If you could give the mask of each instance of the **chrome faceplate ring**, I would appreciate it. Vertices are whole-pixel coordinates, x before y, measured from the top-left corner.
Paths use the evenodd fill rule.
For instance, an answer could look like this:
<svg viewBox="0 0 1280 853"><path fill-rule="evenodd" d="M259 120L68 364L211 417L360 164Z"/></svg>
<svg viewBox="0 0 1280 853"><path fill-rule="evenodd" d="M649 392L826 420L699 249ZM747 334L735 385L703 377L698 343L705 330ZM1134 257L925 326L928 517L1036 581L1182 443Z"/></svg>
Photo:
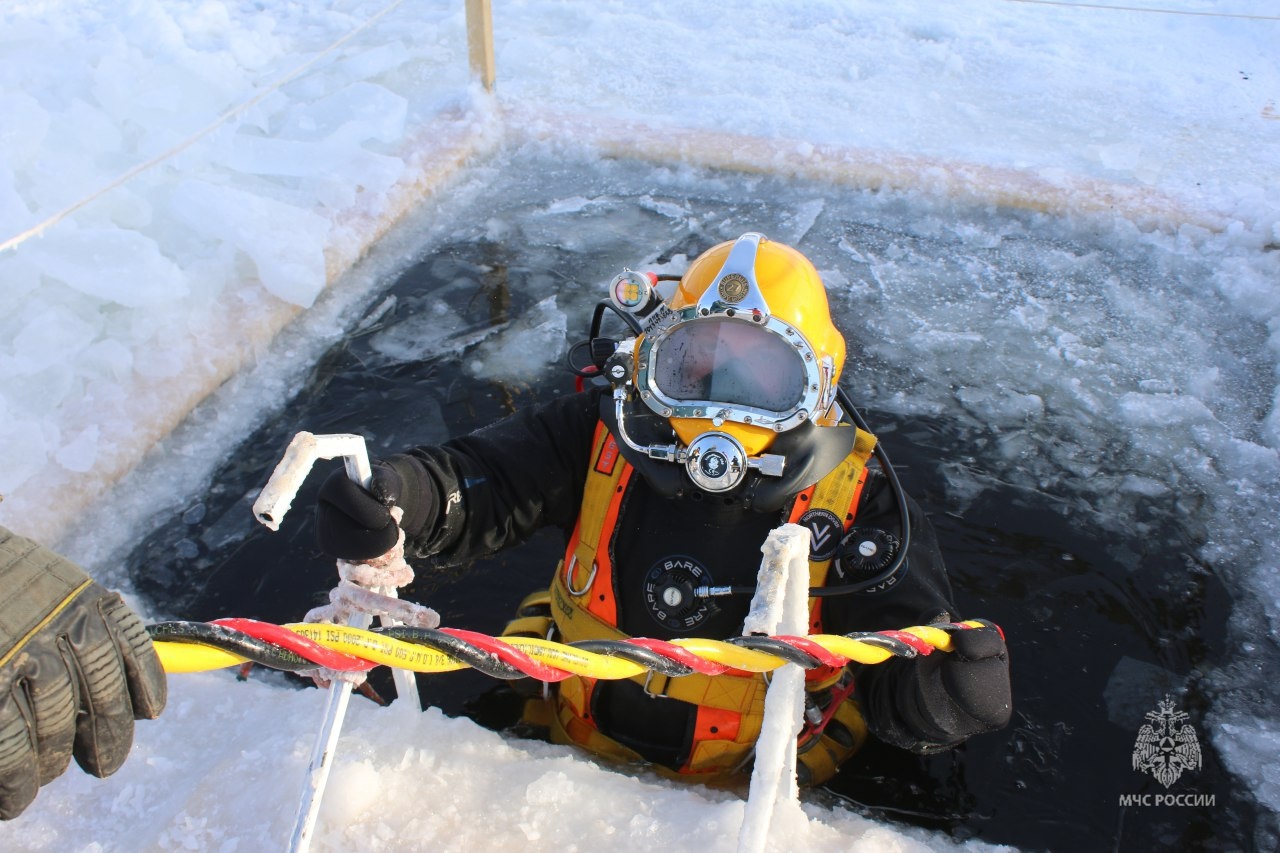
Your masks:
<svg viewBox="0 0 1280 853"><path fill-rule="evenodd" d="M793 347L804 366L805 390L796 404L782 412L714 400L678 400L664 393L658 385L653 370L655 357L663 342L677 329L686 323L703 319L692 306L676 313L673 323L640 339L636 369L636 384L642 400L650 410L666 418L718 418L724 421L757 425L781 432L798 426L813 416L826 410L832 396L834 367L829 356L820 357L797 330L779 319L744 320L774 333ZM731 315L719 314L712 317L732 319Z"/></svg>

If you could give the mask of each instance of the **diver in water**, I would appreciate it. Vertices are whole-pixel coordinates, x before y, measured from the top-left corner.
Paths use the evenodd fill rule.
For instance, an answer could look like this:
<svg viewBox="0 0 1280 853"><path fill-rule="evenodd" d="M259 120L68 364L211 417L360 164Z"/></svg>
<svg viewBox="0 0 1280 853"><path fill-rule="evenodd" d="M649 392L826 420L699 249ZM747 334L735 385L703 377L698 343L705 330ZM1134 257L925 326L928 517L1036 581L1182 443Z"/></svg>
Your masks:
<svg viewBox="0 0 1280 853"><path fill-rule="evenodd" d="M333 557L361 561L386 552L399 536L389 508L401 507L408 554L457 565L521 543L543 526L561 527L568 544L548 590L529 597L507 632L577 641L629 637L721 639L742 634L765 538L778 525L791 521L810 528L811 633L851 633L958 620L934 530L915 502L903 493L885 456L838 385L846 343L831 321L824 286L813 264L792 248L751 233L704 252L676 283L629 271L613 279L608 305L632 331L620 342L600 338L598 310L589 347L603 385L516 413L471 435L377 460L368 492L337 471L322 486L317 508L319 545ZM1012 714L1007 651L999 630L989 627L955 632L954 651L867 667L822 668L808 672L806 724L798 742L800 783L823 783L861 746L868 731L892 745L922 753L953 747L972 735L1003 728ZM729 779L748 763L761 727L766 679L758 675L668 677L652 673L627 681L569 677L526 708L526 720L546 722L552 741L579 745L601 756L649 762L668 774L711 781Z"/></svg>
<svg viewBox="0 0 1280 853"><path fill-rule="evenodd" d="M0 526L0 819L8 820L21 815L43 786L64 773L73 757L85 771L101 778L112 774L124 763L132 747L134 720L156 718L166 706L166 677L142 622L117 594L100 586L71 561Z"/></svg>

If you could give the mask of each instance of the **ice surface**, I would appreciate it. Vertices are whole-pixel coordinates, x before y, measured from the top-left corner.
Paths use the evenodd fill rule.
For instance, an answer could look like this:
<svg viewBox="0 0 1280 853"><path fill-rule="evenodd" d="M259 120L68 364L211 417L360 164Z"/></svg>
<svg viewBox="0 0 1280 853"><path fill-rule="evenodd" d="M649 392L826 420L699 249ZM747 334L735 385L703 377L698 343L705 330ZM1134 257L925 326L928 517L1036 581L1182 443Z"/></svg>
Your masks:
<svg viewBox="0 0 1280 853"><path fill-rule="evenodd" d="M676 840L682 850L733 851L744 803L736 796L701 788L671 785L653 777L634 778L593 764L568 748L504 738L431 710L396 727L385 724L387 710L357 698L351 704L317 826L312 850L385 849L428 846L442 851L572 849L587 839L619 851L648 851ZM163 722L140 727L133 757L116 776L104 782L75 771L59 781L59 791L46 791L19 824L0 827L7 851L80 848L87 842L102 850L215 849L253 843L278 848L286 843L324 697L319 691L287 689L270 677L237 683L229 670L175 679ZM919 832L894 832L851 813L811 807L793 824L786 844L772 843L769 850L859 851L951 849L954 845ZM68 809L58 804L99 796L101 809ZM210 717L218 719L223 735L209 737Z"/></svg>
<svg viewBox="0 0 1280 853"><path fill-rule="evenodd" d="M1212 736L1215 745L1222 753L1224 758L1240 775L1262 802L1273 803L1280 799L1280 728L1273 719L1261 719L1243 714L1226 712L1213 717Z"/></svg>
<svg viewBox="0 0 1280 853"><path fill-rule="evenodd" d="M180 183L173 189L169 211L174 221L182 222L212 238L222 240L246 255L251 260L264 287L283 300L306 307L311 305L326 283L324 252L331 222L320 216L254 193L189 179Z"/></svg>
<svg viewBox="0 0 1280 853"><path fill-rule="evenodd" d="M469 334L460 319L443 300L433 296L423 302L412 306L409 318L374 336L370 344L374 350L391 359L403 362L425 359L456 348L461 349L499 331L506 325L484 327Z"/></svg>
<svg viewBox="0 0 1280 853"><path fill-rule="evenodd" d="M46 237L33 248L31 262L37 264L45 276L97 300L130 308L140 308L181 299L188 291L186 276L174 261L164 255L154 240L135 231L118 228L65 228Z"/></svg>
<svg viewBox="0 0 1280 853"><path fill-rule="evenodd" d="M567 347L567 316L557 307L557 296L551 295L540 301L495 337L482 343L469 368L477 377L499 381L528 382L541 369L559 360Z"/></svg>
<svg viewBox="0 0 1280 853"><path fill-rule="evenodd" d="M71 353L60 340L51 340L42 357L52 362L34 394L29 373L6 369L1 389L12 415L0 453L0 484L12 498L0 515L31 529L58 530L66 524L47 506L16 491L44 466L56 476L62 444L58 431L31 425L71 417L78 435L91 424L93 403L99 406L98 427L115 452L85 472L77 486L93 492L119 458L138 458L155 431L117 415L122 400L156 394L157 384L192 371L191 388L200 388L211 364L230 365L241 360L225 353L238 343L223 336L218 347L196 347L204 318L247 310L251 318L241 344L257 341L281 314L256 309L264 294L308 306L330 278L329 263L349 263L363 248L350 241L370 238L379 213L406 179L407 141L438 113L441 103L467 103L462 11L448 3L414 4L413 27L392 16L354 33L378 11L371 3L271 11L216 2L160 3L143 0L122 12L116 3L87 3L59 15L27 2L6 5L0 33L0 99L5 117L0 136L0 237L20 247L0 253L0 361L20 319L32 319L44 305L97 326ZM93 384L107 368L114 385ZM88 456L65 451L74 468Z"/></svg>
<svg viewBox="0 0 1280 853"><path fill-rule="evenodd" d="M71 471L79 473L87 472L93 469L97 456L100 431L96 425L90 425L65 443L55 454L56 461L63 467Z"/></svg>

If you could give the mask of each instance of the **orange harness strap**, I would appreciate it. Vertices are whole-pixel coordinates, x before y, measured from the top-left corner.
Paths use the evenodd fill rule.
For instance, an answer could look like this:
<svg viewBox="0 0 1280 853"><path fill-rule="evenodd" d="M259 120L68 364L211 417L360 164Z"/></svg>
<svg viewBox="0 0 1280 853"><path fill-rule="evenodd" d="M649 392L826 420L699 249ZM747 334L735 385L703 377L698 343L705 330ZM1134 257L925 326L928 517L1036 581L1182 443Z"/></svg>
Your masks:
<svg viewBox="0 0 1280 853"><path fill-rule="evenodd" d="M551 587L551 611L561 638L567 643L587 639L616 639L626 637L617 627L617 606L609 548L633 469L619 453L615 439L601 423L595 433L592 457L579 518ZM742 673L709 677L696 674L674 678L651 673L634 678L650 695L685 701L698 707L693 740L687 761L674 773L708 780L728 778L749 759L760 732L766 683L762 675ZM839 541L853 521L866 477L865 465L876 438L859 430L853 453L825 478L796 497L788 521L807 524L815 536L835 537L822 559L810 559L810 583L816 587L824 583ZM590 711L595 679L574 677L557 685L551 737L557 742L578 744L596 753L625 760L637 760L637 754L599 732ZM840 669L824 668L809 674L808 689L821 689L839 676ZM811 603L811 633L821 628L820 598Z"/></svg>
<svg viewBox="0 0 1280 853"><path fill-rule="evenodd" d="M632 466L621 457L614 438L601 422L596 428L592 466L587 478L579 518L565 554L563 572L557 571L557 577L563 577L565 591L572 596L576 604L607 625L617 624L617 611L609 546L621 507L622 498L633 472Z"/></svg>

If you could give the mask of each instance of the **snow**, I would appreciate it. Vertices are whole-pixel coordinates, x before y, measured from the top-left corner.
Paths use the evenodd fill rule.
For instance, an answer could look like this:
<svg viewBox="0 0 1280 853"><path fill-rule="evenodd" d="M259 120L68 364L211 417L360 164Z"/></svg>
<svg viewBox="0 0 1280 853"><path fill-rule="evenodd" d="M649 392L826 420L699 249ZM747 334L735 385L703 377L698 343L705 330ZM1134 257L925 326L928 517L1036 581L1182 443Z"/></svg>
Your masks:
<svg viewBox="0 0 1280 853"><path fill-rule="evenodd" d="M264 412L279 405L319 351L341 335L361 297L453 226L448 215L483 193L494 145L541 145L570 157L638 156L672 163L664 193L633 202L676 220L692 213L672 200L694 166L725 165L827 181L835 188L888 190L883 209L909 205L918 233L953 234L963 251L944 261L850 241L818 266L847 301L872 308L859 336L884 363L913 365L912 374L867 390L880 406L914 413L949 404L1000 430L1010 482L1111 502L1099 512L1163 495L1170 471L1216 501L1205 556L1229 564L1242 601L1232 618L1265 649L1280 633L1280 537L1273 518L1280 487L1280 68L1273 59L1280 27L1270 2L1179 0L1126 11L995 0L950 4L766 0L579 4L568 0L495 0L498 90L491 98L468 80L463 3L339 0L295 5L206 0L9 2L0 14L0 522L56 545L115 582L111 557L149 515L196 492L214 463ZM743 817L740 799L606 771L560 749L505 741L468 723L425 713L412 729L379 727L377 710L355 702L333 779L316 848L653 847L727 850ZM106 783L72 772L45 791L27 816L0 829L5 849L230 849L283 844L319 711L314 696L219 674L174 678L172 706L160 722L139 726L137 755ZM1109 280L1097 259L1063 248L1027 260L1055 272L1055 293L1028 292L985 265L978 247L1017 244L1020 220L964 221L952 201L1017 205L1153 259L1138 280ZM1218 676L1226 697L1211 713L1215 742L1228 766L1275 810L1276 709L1251 698L1251 657ZM511 329L485 329L474 369L486 375L545 361L563 338L568 306L551 296ZM806 819L777 849L945 849L949 841L806 806ZM1027 454L1025 421L1044 415L1084 435L1087 424L1117 425L1129 446L1096 448L1086 437L1043 458ZM600 201L574 194L546 212L583 217L575 252L624 237L591 220ZM832 201L800 202L773 237L798 241ZM416 339L384 339L388 352L456 341L471 330L424 328ZM220 386L218 410L195 429L173 431L192 407ZM1259 340L1247 365L1221 357L1223 334ZM1212 292L1189 294L1177 284L1186 269L1205 271ZM1115 492L1080 493L1079 478L1112 474ZM956 493L981 491L982 482L956 463ZM161 441L176 463L143 456Z"/></svg>

